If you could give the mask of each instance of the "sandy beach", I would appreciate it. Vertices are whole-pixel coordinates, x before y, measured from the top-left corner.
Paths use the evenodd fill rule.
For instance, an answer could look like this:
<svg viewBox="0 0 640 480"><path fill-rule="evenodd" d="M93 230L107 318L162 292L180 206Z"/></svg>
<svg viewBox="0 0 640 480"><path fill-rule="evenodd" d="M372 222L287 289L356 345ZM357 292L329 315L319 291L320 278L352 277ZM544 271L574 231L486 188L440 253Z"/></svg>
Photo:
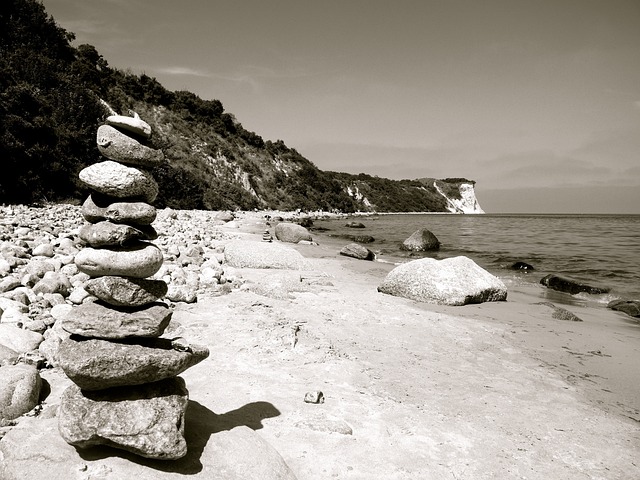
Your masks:
<svg viewBox="0 0 640 480"><path fill-rule="evenodd" d="M634 478L640 474L635 457L640 450L640 408L637 361L640 351L640 328L631 318L604 308L567 307L584 322L565 322L551 318L551 310L538 302L553 301L553 294L537 299L531 291L510 291L508 301L456 307L423 304L378 293L375 289L392 265L341 257L335 247L323 245L292 245L313 263L310 272L293 273L294 281L287 280L289 274L278 271L242 271L248 281L275 286L271 297L242 292L208 300L177 314L185 327L206 312L218 319L206 325L217 340L210 363L216 367L210 376L226 378L220 392L192 392L192 398L211 398L214 412L231 411L253 402L268 402L281 413L264 421L259 433L278 449L299 478ZM321 406L302 403L304 392L321 389L327 399ZM258 236L264 229L260 219L245 218L242 230ZM233 386L227 383L232 372Z"/></svg>
<svg viewBox="0 0 640 480"><path fill-rule="evenodd" d="M632 318L606 309L562 305L584 321L568 322L552 318L550 308L539 303L554 301L553 295L522 289L509 290L507 301L454 307L425 304L377 293L376 287L393 265L339 256L334 244L317 239L319 245L286 244L308 259L307 270L229 269L244 284L227 295L199 297L196 304L177 303L170 330L210 349L211 356L182 375L189 387L191 403L187 415L187 436L192 464L204 447L195 445L194 435L201 439L207 413L222 426L206 435L209 440L219 431L247 425L278 451L298 479L477 479L488 478L565 479L640 479L640 390L637 360L640 356L640 327ZM223 229L247 242L259 242L266 225L263 213L244 213ZM80 457L73 448L63 460L81 468L74 478L117 478L88 474L121 459L104 455ZM56 368L41 372L52 388L43 409L53 411L68 381ZM199 473L175 468L169 473L156 462L135 461L161 479ZM306 392L322 391L325 401L319 404L304 403ZM34 418L15 427L26 431L47 420ZM9 434L2 441L17 441Z"/></svg>

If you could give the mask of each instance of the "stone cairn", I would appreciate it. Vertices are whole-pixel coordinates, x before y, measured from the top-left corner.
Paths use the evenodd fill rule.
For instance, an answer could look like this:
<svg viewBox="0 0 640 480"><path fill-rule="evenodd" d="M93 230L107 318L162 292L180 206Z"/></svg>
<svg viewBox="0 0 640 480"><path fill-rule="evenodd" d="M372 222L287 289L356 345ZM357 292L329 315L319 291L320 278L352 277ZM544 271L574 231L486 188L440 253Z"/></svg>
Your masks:
<svg viewBox="0 0 640 480"><path fill-rule="evenodd" d="M87 223L80 230L80 238L89 245L74 258L77 268L91 277L83 287L98 300L74 307L62 321L63 328L72 335L60 345L58 355L60 367L74 383L63 394L58 415L60 433L66 442L79 448L106 445L132 452L143 457L168 460L182 458L187 452L184 431L188 394L184 380L177 375L206 358L209 353L207 348L189 344L182 338L161 338L173 314L168 305L160 301L167 294L167 283L151 278L163 265L163 253L152 241L158 236L151 224L156 219L156 210L151 204L157 196L159 186L147 170L163 161L163 153L144 144L151 136L151 127L134 113L133 117L113 115L97 131L98 150L107 160L92 165L79 172L80 179L93 190L82 206L82 214Z"/></svg>

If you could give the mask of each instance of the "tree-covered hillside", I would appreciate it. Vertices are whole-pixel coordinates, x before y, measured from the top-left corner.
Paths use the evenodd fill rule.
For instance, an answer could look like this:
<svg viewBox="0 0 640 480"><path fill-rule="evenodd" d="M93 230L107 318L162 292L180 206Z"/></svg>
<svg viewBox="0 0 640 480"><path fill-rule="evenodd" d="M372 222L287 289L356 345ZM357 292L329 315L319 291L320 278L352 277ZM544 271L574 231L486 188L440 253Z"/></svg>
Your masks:
<svg viewBox="0 0 640 480"><path fill-rule="evenodd" d="M95 143L97 128L109 114L135 111L153 127L151 146L163 150L166 161L153 171L161 192L156 202L159 207L210 209L253 209L312 210L445 211L446 200L427 181L396 181L363 175L324 172L282 141L265 141L259 135L244 128L219 100L205 100L188 91L168 91L155 78L112 68L92 45L71 46L74 34L61 29L37 0L3 0L0 6L0 157L3 173L0 177L0 203L30 203L48 201L80 201L88 194L78 178L79 170L101 159Z"/></svg>

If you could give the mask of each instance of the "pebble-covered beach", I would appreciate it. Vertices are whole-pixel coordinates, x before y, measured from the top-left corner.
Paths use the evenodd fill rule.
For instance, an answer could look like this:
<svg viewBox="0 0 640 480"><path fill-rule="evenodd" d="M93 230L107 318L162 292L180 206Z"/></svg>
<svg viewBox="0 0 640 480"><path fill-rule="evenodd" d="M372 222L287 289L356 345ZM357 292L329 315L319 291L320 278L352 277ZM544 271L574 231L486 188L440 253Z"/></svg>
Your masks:
<svg viewBox="0 0 640 480"><path fill-rule="evenodd" d="M381 293L376 289L393 265L345 257L314 239L296 244L265 238L266 229L273 235L278 212L216 212L160 210L154 223L164 264L152 278L167 282L166 304L174 312L163 338L187 338L210 349L209 357L181 374L189 388L186 433L188 455L177 461L145 459L102 446L85 451L69 446L58 434L57 413L63 393L71 383L58 366L57 348L68 334L59 324L70 308L96 301L83 287L90 276L78 271L73 258L86 247L78 234L84 222L79 206L51 205L40 207L0 206L0 378L0 397L6 412L19 412L18 399L24 400L27 411L3 422L0 431L0 479L178 478L188 474L193 478L244 478L354 479L525 478L635 478L640 477L638 412L627 391L603 371L637 371L637 338L627 335L623 341L613 332L609 341L590 310L573 309L584 322L567 322L552 317L553 310L541 302L530 302L523 293L510 291L506 301L460 306L430 305ZM281 213L285 220L299 220L298 216ZM614 311L597 312L618 318Z"/></svg>

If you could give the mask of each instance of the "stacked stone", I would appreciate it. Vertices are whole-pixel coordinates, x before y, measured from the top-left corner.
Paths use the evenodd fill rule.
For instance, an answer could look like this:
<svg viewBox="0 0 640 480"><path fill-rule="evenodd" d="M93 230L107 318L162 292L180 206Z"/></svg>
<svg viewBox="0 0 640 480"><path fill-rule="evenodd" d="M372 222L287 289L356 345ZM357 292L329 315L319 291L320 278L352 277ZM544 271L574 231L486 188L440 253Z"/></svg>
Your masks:
<svg viewBox="0 0 640 480"><path fill-rule="evenodd" d="M80 179L93 190L81 209L86 222L79 235L88 245L74 257L77 268L91 277L84 285L85 290L99 299L74 307L62 321L62 327L72 335L59 346L58 355L60 367L74 383L63 394L58 416L60 434L69 444L82 448L102 444L126 450L148 458L177 459L185 455L187 448L184 436L184 417L189 397L184 380L177 375L206 358L209 352L205 347L190 345L182 339L161 338L171 318L171 309L161 301L167 291L167 283L150 278L162 267L163 257L160 249L150 241L158 237L152 225L157 212L151 204L157 196L159 186L147 170L163 161L163 153L145 145L151 134L150 126L134 113L133 117L113 115L98 129L97 142L100 152L107 160L91 165L80 172Z"/></svg>

